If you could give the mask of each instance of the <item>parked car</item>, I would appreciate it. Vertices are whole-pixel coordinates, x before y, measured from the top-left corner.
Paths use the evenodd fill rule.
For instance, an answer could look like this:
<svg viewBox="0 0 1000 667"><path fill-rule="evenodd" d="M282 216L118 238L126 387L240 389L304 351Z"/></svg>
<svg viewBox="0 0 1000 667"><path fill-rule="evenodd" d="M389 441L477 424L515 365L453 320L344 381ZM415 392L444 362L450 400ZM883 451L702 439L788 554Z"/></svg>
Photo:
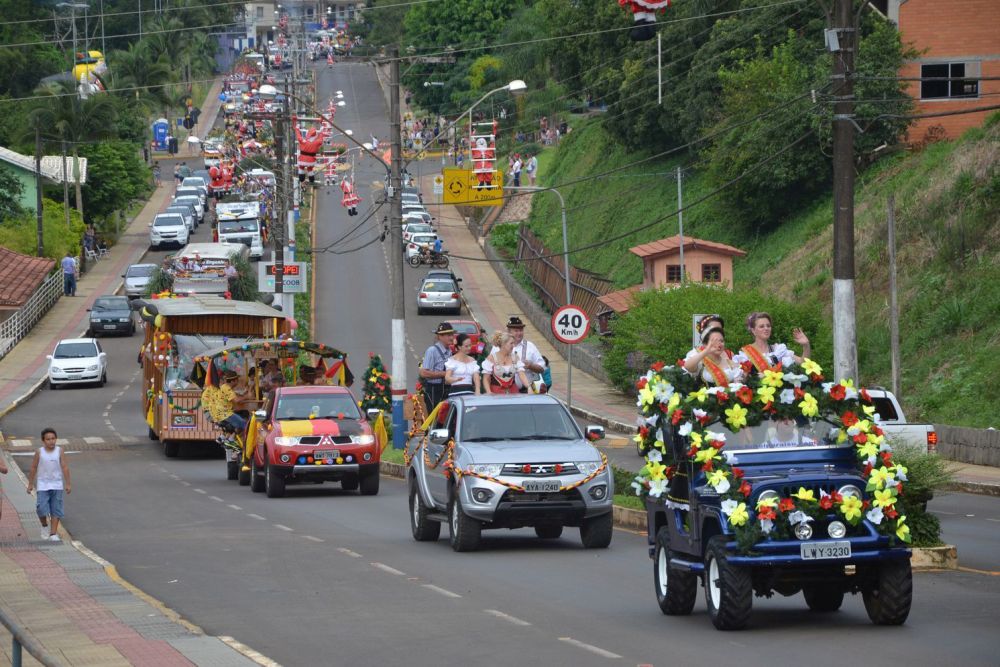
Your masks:
<svg viewBox="0 0 1000 667"><path fill-rule="evenodd" d="M448 321L457 334L465 334L469 336L472 341L473 347L470 354L477 359L485 353L489 345L489 341L487 337L483 332L482 326L475 320L463 320L449 319Z"/></svg>
<svg viewBox="0 0 1000 667"><path fill-rule="evenodd" d="M192 173L192 176L184 178L179 187L184 189L191 188L197 189L201 194L203 204L207 204L209 189L209 181L204 180L203 178Z"/></svg>
<svg viewBox="0 0 1000 667"><path fill-rule="evenodd" d="M189 233L193 233L198 228L198 221L196 211L192 203L191 201L186 202L174 202L163 211L165 213L175 213L183 216Z"/></svg>
<svg viewBox="0 0 1000 667"><path fill-rule="evenodd" d="M408 213L427 213L427 212L423 204L412 200L408 201L404 199L402 202L402 214L405 215Z"/></svg>
<svg viewBox="0 0 1000 667"><path fill-rule="evenodd" d="M95 337L110 333L119 333L131 336L135 334L136 326L132 311L127 296L108 295L99 297L95 300L93 306L88 309L89 314L88 336Z"/></svg>
<svg viewBox="0 0 1000 667"><path fill-rule="evenodd" d="M402 194L405 199L409 195L414 195L418 201L422 202L423 198L422 193L419 188L413 187L402 187Z"/></svg>
<svg viewBox="0 0 1000 667"><path fill-rule="evenodd" d="M934 425L923 423L909 423L906 418L898 401L892 392L879 387L866 389L876 409L877 421L888 439L892 442L893 446L912 446L933 454L937 450L938 438Z"/></svg>
<svg viewBox="0 0 1000 667"><path fill-rule="evenodd" d="M429 311L440 312L445 311L454 314L461 314L462 300L456 283L452 280L445 278L426 277L422 282L417 295L417 314L422 315Z"/></svg>
<svg viewBox="0 0 1000 667"><path fill-rule="evenodd" d="M196 220L199 225L204 220L205 214L205 205L202 201L200 196L196 190L190 188L186 188L188 193L176 195L173 200L174 203L192 202L194 204L196 213Z"/></svg>
<svg viewBox="0 0 1000 667"><path fill-rule="evenodd" d="M269 395L262 409L256 412L258 444L251 458L251 491L264 492L271 498L283 496L287 484L339 481L344 490L360 489L361 495L376 495L379 490L379 473L380 451L366 416L361 413L356 400L348 388L337 386L297 386L278 388Z"/></svg>
<svg viewBox="0 0 1000 667"><path fill-rule="evenodd" d="M404 243L409 241L410 237L416 234L428 234L436 236L436 232L431 225L420 222L408 221L404 219L402 229L402 236Z"/></svg>
<svg viewBox="0 0 1000 667"><path fill-rule="evenodd" d="M188 243L189 231L182 215L174 213L162 213L155 216L150 228L150 247L155 250L166 244L176 244L182 247Z"/></svg>
<svg viewBox="0 0 1000 667"><path fill-rule="evenodd" d="M410 439L406 449L411 457L407 473L411 530L416 541L435 541L439 536L441 523L449 523L452 549L459 552L478 549L483 529L533 527L538 538L558 539L566 526L578 527L585 548L607 548L613 535L612 499L615 487L609 464L591 441L605 437L601 426L587 426L583 433L564 405L551 395L482 395L458 394L447 399L438 414L437 424L425 435L421 433Z"/></svg>
<svg viewBox="0 0 1000 667"><path fill-rule="evenodd" d="M126 296L130 299L141 297L145 295L152 276L158 265L150 263L131 264L122 276L124 280L124 291Z"/></svg>
<svg viewBox="0 0 1000 667"><path fill-rule="evenodd" d="M419 256L421 252L421 246L426 245L432 248L437 237L436 234L414 234L405 245L405 252L407 260L415 256Z"/></svg>
<svg viewBox="0 0 1000 667"><path fill-rule="evenodd" d="M405 209L402 217L404 224L410 221L415 220L430 225L436 220L430 213L425 210L409 209Z"/></svg>
<svg viewBox="0 0 1000 667"><path fill-rule="evenodd" d="M50 390L64 385L96 383L102 386L107 382L107 356L95 338L62 339L56 345L52 354L46 356L49 361L48 374L48 383Z"/></svg>

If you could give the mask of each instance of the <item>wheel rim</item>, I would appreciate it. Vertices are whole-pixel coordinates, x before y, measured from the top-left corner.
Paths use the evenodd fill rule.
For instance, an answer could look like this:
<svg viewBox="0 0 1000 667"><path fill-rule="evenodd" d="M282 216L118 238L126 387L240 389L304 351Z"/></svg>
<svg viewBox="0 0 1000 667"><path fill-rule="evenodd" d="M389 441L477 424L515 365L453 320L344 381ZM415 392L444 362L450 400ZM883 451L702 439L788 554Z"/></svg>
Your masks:
<svg viewBox="0 0 1000 667"><path fill-rule="evenodd" d="M721 589L718 583L719 575L719 568L717 559L714 556L710 558L708 573L708 589L713 608L718 610L721 602Z"/></svg>
<svg viewBox="0 0 1000 667"><path fill-rule="evenodd" d="M658 592L661 598L665 598L667 595L668 562L666 550L661 548L657 556L657 572L658 578L657 582L658 588Z"/></svg>
<svg viewBox="0 0 1000 667"><path fill-rule="evenodd" d="M459 510L457 498L452 505L451 528L453 537L457 535L459 522L458 517Z"/></svg>
<svg viewBox="0 0 1000 667"><path fill-rule="evenodd" d="M415 488L411 494L411 519L415 527L419 525L420 514L419 507L419 500L417 496L418 491Z"/></svg>

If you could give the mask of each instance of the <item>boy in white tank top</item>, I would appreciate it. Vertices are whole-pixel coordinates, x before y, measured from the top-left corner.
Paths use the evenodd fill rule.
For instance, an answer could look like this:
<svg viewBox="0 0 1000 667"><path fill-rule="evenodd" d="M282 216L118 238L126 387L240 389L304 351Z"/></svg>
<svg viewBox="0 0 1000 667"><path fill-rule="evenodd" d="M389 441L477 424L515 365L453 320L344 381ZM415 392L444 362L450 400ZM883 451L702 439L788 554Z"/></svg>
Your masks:
<svg viewBox="0 0 1000 667"><path fill-rule="evenodd" d="M37 488L36 510L42 526L41 539L59 542L58 527L63 515L63 491L68 495L71 491L71 484L68 466L61 448L56 446L57 434L53 428L44 428L41 433L43 445L34 455L29 475L27 489L29 494Z"/></svg>

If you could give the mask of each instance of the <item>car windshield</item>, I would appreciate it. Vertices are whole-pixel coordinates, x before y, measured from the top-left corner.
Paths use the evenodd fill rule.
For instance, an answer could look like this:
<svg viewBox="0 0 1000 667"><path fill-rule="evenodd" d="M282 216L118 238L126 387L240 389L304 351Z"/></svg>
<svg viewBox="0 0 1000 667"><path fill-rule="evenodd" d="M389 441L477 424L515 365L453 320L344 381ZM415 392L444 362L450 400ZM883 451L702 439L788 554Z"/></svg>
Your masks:
<svg viewBox="0 0 1000 667"><path fill-rule="evenodd" d="M151 277L155 269L155 265L136 265L129 267L125 275L130 278L139 277Z"/></svg>
<svg viewBox="0 0 1000 667"><path fill-rule="evenodd" d="M425 243L430 244L434 242L435 238L433 235L414 235L411 240L415 243Z"/></svg>
<svg viewBox="0 0 1000 667"><path fill-rule="evenodd" d="M453 322L450 323L457 333L478 336L481 332L478 326L472 323Z"/></svg>
<svg viewBox="0 0 1000 667"><path fill-rule="evenodd" d="M239 220L235 221L219 221L218 230L220 234L235 233L244 233L248 232L253 233L258 233L258 224L256 220Z"/></svg>
<svg viewBox="0 0 1000 667"><path fill-rule="evenodd" d="M170 215L168 216L158 216L154 222L154 226L159 227L164 227L185 226L183 218L178 215Z"/></svg>
<svg viewBox="0 0 1000 667"><path fill-rule="evenodd" d="M528 404L523 403L467 406L462 416L461 425L461 440L467 442L482 442L504 440L541 440L562 441L582 439L582 435L574 421L561 405L554 403Z"/></svg>
<svg viewBox="0 0 1000 667"><path fill-rule="evenodd" d="M455 284L449 280L426 280L422 286L421 291L430 292L455 292L456 290Z"/></svg>
<svg viewBox="0 0 1000 667"><path fill-rule="evenodd" d="M184 216L190 216L191 212L189 208L180 206L171 206L166 209L166 212Z"/></svg>
<svg viewBox="0 0 1000 667"><path fill-rule="evenodd" d="M432 233L434 229L430 226L422 223L415 224L409 224L406 231L411 234L424 233L422 234Z"/></svg>
<svg viewBox="0 0 1000 667"><path fill-rule="evenodd" d="M73 343L60 343L56 348L53 356L58 359L81 358L95 357L98 353L95 343L90 342L77 342Z"/></svg>
<svg viewBox="0 0 1000 667"><path fill-rule="evenodd" d="M766 420L755 426L743 428L735 433L726 428L724 423L716 423L708 429L714 432L721 432L725 437L727 451L766 450L813 448L826 448L852 445L848 439L843 443L837 444L837 430L831 423L821 420L811 421L801 417L797 420Z"/></svg>
<svg viewBox="0 0 1000 667"><path fill-rule="evenodd" d="M274 413L275 418L281 420L288 420L318 418L336 418L359 419L361 415L353 398L350 394L324 394L295 394L283 395L279 397Z"/></svg>
<svg viewBox="0 0 1000 667"><path fill-rule="evenodd" d="M129 303L127 297L102 297L95 300L92 308L94 311L103 310L125 310L129 309Z"/></svg>
<svg viewBox="0 0 1000 667"><path fill-rule="evenodd" d="M175 201L180 202L190 202L197 205L200 201L200 197L195 193L187 193L175 197Z"/></svg>

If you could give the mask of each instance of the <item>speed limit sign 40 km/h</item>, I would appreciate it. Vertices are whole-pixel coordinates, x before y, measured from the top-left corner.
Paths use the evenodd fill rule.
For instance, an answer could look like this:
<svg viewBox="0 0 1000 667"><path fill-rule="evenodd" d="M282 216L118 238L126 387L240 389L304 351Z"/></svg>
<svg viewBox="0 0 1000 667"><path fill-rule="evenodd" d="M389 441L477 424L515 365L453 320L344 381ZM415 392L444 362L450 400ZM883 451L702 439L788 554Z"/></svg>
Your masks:
<svg viewBox="0 0 1000 667"><path fill-rule="evenodd" d="M568 305L559 308L553 315L551 319L551 326L554 336L560 341L567 344L575 344L580 342L589 334L590 320L587 314L579 307L572 305Z"/></svg>

